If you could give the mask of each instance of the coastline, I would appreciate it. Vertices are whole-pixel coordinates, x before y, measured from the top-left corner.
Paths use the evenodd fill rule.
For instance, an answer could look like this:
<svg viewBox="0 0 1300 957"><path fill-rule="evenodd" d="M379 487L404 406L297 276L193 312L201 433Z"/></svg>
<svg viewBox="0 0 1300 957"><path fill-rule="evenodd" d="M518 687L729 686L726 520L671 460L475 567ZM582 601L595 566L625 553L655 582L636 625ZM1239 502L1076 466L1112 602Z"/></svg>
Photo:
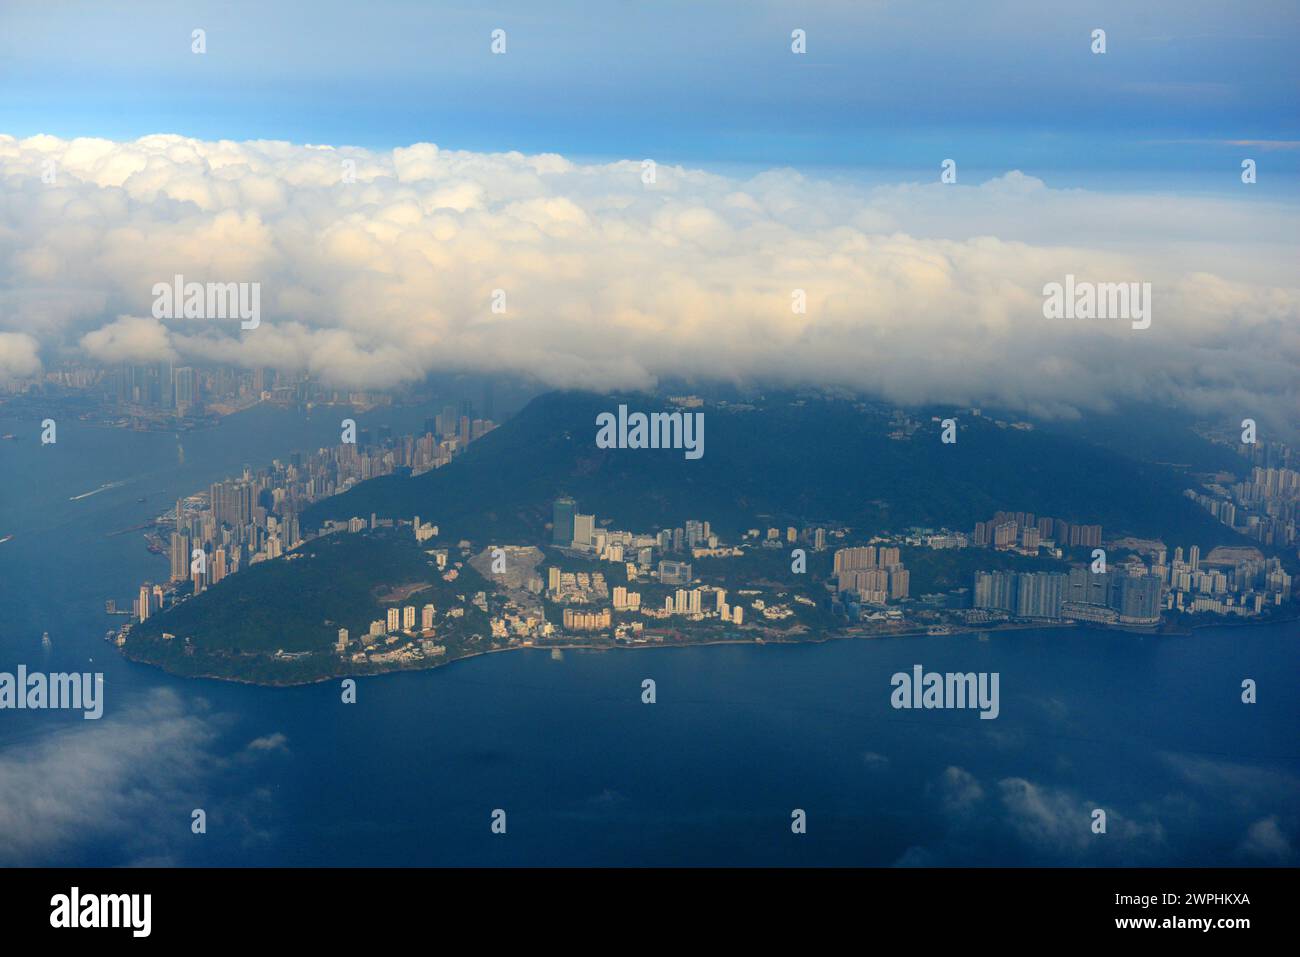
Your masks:
<svg viewBox="0 0 1300 957"><path fill-rule="evenodd" d="M931 635L928 630L911 630L870 634L848 633L823 633L815 637L790 638L759 636L749 638L721 639L668 643L662 642L624 643L567 640L563 643L523 644L477 651L442 660L405 667L391 667L368 671L343 672L298 680L276 681L257 680L222 674L184 674L147 659L130 654L123 648L117 649L127 661L156 668L175 677L198 680L212 680L265 688L286 688L307 686L338 680L430 671L463 661L492 654L527 650L550 651L632 651L651 648L676 649L733 645L754 646L775 645L824 644L832 641L938 637L1032 630L1077 630L1087 623L1073 622L1008 623L984 627L962 626L940 635ZM1113 632L1154 637L1189 637L1197 630L1209 628L1244 627L1300 621L1300 615L1256 621L1232 621L1196 623L1186 631L1141 630L1119 626L1089 626Z"/></svg>

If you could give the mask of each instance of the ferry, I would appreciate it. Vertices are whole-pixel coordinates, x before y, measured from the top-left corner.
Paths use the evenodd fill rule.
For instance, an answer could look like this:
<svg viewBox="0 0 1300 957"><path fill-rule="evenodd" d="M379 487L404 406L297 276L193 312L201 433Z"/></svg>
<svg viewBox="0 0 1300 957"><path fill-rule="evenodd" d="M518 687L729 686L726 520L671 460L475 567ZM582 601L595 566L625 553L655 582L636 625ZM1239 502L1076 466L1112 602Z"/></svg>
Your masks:
<svg viewBox="0 0 1300 957"><path fill-rule="evenodd" d="M125 480L121 481L105 484L94 490L70 497L68 501L78 501L97 494L103 491L119 487L126 484Z"/></svg>

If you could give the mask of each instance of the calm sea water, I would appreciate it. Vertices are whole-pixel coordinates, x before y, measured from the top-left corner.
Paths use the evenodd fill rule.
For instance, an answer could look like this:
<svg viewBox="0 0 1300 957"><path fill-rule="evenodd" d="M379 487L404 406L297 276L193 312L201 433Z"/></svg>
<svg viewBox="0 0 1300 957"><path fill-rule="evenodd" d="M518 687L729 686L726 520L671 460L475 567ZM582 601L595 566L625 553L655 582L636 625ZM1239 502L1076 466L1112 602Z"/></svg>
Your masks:
<svg viewBox="0 0 1300 957"><path fill-rule="evenodd" d="M550 654L526 650L481 657L429 672L362 679L357 705L342 705L337 684L273 690L177 678L123 660L100 636L119 621L102 613L106 596L126 603L142 580L166 578L166 560L148 553L139 532L108 538L243 467L336 440L338 417L259 408L185 438L182 464L175 437L61 424L57 446L41 448L35 423L0 418L0 432L19 432L22 442L0 442L0 535L16 536L0 547L0 667L105 672L105 718L95 723L67 713L0 711L0 864L960 864L1296 864L1300 831L1300 659L1296 624L1202 630L1190 638L1155 638L1079 630L768 646ZM890 676L920 663L928 670L999 672L1002 715L988 722L972 711L896 711L889 706ZM407 431L422 422L426 409L357 418ZM1240 703L1242 679L1258 681L1258 704ZM641 681L656 680L658 703L641 704ZM190 833L194 808L207 812L207 834ZM1094 807L1107 812L1106 834L1089 831ZM807 834L791 833L792 810L807 812ZM507 834L489 830L493 810L506 811ZM126 484L73 503L69 498L111 482Z"/></svg>

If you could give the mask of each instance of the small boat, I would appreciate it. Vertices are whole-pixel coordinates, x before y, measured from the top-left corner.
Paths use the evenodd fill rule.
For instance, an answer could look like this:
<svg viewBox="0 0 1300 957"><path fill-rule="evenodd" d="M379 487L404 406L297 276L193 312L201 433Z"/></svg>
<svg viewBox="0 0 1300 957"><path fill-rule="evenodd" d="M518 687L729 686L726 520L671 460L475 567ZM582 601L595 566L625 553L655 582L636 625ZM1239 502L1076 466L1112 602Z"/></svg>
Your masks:
<svg viewBox="0 0 1300 957"><path fill-rule="evenodd" d="M0 538L0 544L10 541L14 535L10 534Z"/></svg>
<svg viewBox="0 0 1300 957"><path fill-rule="evenodd" d="M48 632L43 632L41 639L42 646L47 650L51 648L52 644Z"/></svg>
<svg viewBox="0 0 1300 957"><path fill-rule="evenodd" d="M77 495L70 497L68 501L78 501L100 493L106 490L114 489L126 484L125 480L121 481L103 484L99 488Z"/></svg>

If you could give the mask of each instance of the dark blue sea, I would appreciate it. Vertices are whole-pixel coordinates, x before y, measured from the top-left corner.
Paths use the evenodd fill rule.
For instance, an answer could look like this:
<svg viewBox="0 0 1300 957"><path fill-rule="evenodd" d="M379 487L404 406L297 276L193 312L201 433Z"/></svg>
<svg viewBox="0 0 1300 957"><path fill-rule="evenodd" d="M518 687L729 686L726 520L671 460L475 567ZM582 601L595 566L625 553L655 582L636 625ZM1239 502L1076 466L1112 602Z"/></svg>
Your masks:
<svg viewBox="0 0 1300 957"><path fill-rule="evenodd" d="M172 508L176 498L271 459L337 441L339 416L258 408L197 434L176 435L126 432L60 421L57 445L40 447L38 422L0 418L0 432L19 432L22 440L0 442L0 536L15 536L0 547L0 670L103 671L106 714L97 722L66 712L0 710L0 864L13 865L754 865L1295 865L1300 834L1300 625L1204 628L1191 637L1144 637L1083 629L778 645L597 652L517 651L470 659L433 671L362 679L356 705L342 705L337 682L281 690L177 678L123 660L101 635L121 621L103 614L105 597L126 605L143 579L166 579L166 559L147 553L140 532L107 536ZM890 676L918 664L927 670L999 673L1000 717L981 721L976 711L892 709ZM413 430L428 410L410 409L358 417L359 424ZM1258 704L1241 703L1241 682L1258 683ZM657 704L640 702L644 678L657 682ZM207 812L207 833L190 832L194 808ZM793 810L806 812L807 834L791 833ZM1107 811L1106 834L1090 830L1095 808ZM506 811L506 834L489 829L496 808ZM116 481L122 485L74 502L72 497Z"/></svg>

